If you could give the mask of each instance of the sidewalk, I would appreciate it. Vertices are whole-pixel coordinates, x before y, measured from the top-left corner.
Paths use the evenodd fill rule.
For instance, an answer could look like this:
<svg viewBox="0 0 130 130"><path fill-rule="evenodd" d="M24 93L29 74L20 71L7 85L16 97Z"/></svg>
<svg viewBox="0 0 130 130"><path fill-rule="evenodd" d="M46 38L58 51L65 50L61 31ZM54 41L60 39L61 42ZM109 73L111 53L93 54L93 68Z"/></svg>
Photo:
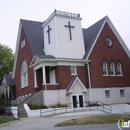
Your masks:
<svg viewBox="0 0 130 130"><path fill-rule="evenodd" d="M98 115L106 115L106 113L96 110L94 111L88 111L90 112L86 111L82 112L68 113L60 115L57 115L49 117L35 117L27 118L23 118L19 119L22 121L16 121L8 123L4 124L6 125L3 124L3 126L6 126L4 127L3 128L1 124L0 126L0 130L53 130L58 129L53 127L58 123L68 120L74 119L75 117L75 119L87 116Z"/></svg>

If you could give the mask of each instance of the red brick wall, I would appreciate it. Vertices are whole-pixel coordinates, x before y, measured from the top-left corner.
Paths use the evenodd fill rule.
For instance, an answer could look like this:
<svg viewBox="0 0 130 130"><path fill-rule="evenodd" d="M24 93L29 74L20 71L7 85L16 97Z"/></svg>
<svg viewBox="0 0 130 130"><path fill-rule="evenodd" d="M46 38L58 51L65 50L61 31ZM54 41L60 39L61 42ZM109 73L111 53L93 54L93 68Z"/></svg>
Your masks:
<svg viewBox="0 0 130 130"><path fill-rule="evenodd" d="M99 37L89 58L90 61L91 59L90 67L90 71L91 77L92 87L98 87L96 88L103 87L117 87L130 86L130 60L116 37L111 29L107 23L106 23ZM116 62L119 61L121 62L122 66L122 70L123 76L121 77L117 76L102 76L102 60L106 60L108 64L108 71L109 69L109 65L110 61L113 61L115 65L115 70L116 68ZM105 41L106 37L110 37L112 39L113 45L112 47L107 47L105 43ZM108 74L110 75L110 73Z"/></svg>
<svg viewBox="0 0 130 130"><path fill-rule="evenodd" d="M71 75L71 73L70 66L57 66L56 69L56 82L59 83L59 89L66 89L70 83L74 76L75 75ZM85 66L77 66L77 74L79 75L77 75L79 78L83 83L87 88L88 86L88 81L87 83L88 79L87 74L87 70Z"/></svg>
<svg viewBox="0 0 130 130"><path fill-rule="evenodd" d="M20 45L19 46L18 51L17 64L15 74L15 78L14 78L16 86L16 97L21 96L26 94L31 93L34 91L34 75L33 68L28 67L28 87L26 87L22 89L21 88L21 65L24 59L25 60L26 60L28 66L29 66L33 56L31 51L26 37L24 31L23 27L22 29L20 41L20 43L21 44L21 40L22 42L25 37L25 42L26 42L25 46L21 49L21 45Z"/></svg>

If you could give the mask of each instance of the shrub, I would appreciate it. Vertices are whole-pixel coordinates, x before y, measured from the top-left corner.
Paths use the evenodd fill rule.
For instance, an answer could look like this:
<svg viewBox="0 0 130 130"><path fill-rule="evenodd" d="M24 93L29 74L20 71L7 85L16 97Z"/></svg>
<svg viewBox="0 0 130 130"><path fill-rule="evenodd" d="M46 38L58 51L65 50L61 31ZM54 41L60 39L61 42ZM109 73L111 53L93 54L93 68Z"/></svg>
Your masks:
<svg viewBox="0 0 130 130"><path fill-rule="evenodd" d="M47 109L48 107L44 105L41 105L39 106L35 104L34 105L30 104L28 104L28 105L31 110L42 109Z"/></svg>
<svg viewBox="0 0 130 130"><path fill-rule="evenodd" d="M54 108L59 108L64 107L68 107L68 105L66 104L62 104L58 102L56 105L52 105L49 107Z"/></svg>

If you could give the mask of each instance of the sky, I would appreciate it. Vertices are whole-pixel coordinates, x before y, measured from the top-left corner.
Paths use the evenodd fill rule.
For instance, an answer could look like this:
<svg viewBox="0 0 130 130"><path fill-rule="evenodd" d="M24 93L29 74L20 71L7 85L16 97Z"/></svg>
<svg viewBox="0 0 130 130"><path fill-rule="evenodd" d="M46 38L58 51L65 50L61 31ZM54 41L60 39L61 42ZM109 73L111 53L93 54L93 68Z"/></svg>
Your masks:
<svg viewBox="0 0 130 130"><path fill-rule="evenodd" d="M130 0L0 0L0 43L8 46L13 49L13 53L15 50L20 19L24 19L38 21L42 22L45 21L54 10L55 9L72 13L76 13L76 14L80 13L80 15L82 18L82 26L83 28L87 28L101 19L107 15L110 19L119 33L122 38L129 49L130 49L130 37L129 39L130 33Z"/></svg>

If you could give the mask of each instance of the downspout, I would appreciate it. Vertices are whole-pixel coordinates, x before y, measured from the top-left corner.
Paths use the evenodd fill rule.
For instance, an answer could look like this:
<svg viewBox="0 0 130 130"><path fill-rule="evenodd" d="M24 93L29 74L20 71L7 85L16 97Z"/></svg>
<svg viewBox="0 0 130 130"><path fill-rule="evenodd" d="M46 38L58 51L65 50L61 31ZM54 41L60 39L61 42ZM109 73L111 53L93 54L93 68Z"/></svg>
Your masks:
<svg viewBox="0 0 130 130"><path fill-rule="evenodd" d="M46 80L46 76L45 65L44 62L42 67L43 79L43 84L45 87L45 101L44 99L46 106L48 105L47 102L47 89Z"/></svg>
<svg viewBox="0 0 130 130"><path fill-rule="evenodd" d="M89 87L89 101L92 102L92 97L91 84L91 78L90 73L89 62L91 61L87 62L88 75Z"/></svg>

